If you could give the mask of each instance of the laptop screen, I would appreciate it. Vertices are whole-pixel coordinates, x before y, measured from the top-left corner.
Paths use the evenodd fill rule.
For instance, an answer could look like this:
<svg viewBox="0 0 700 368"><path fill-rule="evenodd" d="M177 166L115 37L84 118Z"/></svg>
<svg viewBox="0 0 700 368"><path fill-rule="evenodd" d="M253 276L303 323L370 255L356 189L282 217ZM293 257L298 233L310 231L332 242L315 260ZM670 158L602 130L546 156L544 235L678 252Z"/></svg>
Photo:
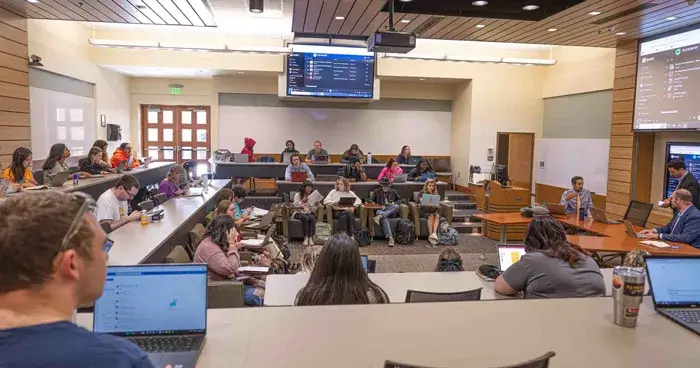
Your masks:
<svg viewBox="0 0 700 368"><path fill-rule="evenodd" d="M654 300L657 305L664 306L700 305L700 274L700 258L672 257L665 258L661 257L659 258L649 257L646 262L647 271Z"/></svg>
<svg viewBox="0 0 700 368"><path fill-rule="evenodd" d="M94 332L116 334L128 336L192 333L204 333L206 329L207 266L203 264L172 265L112 266L108 267L106 281L103 294L94 304Z"/></svg>
<svg viewBox="0 0 700 368"><path fill-rule="evenodd" d="M499 245L498 247L500 267L501 271L503 272L513 264L519 260L521 256L525 254L525 245Z"/></svg>

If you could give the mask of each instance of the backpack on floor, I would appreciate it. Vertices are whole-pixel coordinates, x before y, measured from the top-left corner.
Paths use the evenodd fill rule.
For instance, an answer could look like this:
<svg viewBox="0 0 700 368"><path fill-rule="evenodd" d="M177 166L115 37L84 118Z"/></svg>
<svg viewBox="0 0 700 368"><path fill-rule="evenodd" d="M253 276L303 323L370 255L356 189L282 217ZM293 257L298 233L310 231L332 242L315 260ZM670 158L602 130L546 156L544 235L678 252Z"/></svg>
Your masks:
<svg viewBox="0 0 700 368"><path fill-rule="evenodd" d="M323 245L327 241L328 241L331 236L332 232L332 227L329 223L321 222L316 222L315 233L313 237L313 243L317 245Z"/></svg>
<svg viewBox="0 0 700 368"><path fill-rule="evenodd" d="M413 244L416 238L415 231L415 226L413 222L406 219L402 219L398 221L396 233L394 237L397 244L408 245Z"/></svg>
<svg viewBox="0 0 700 368"><path fill-rule="evenodd" d="M370 246L371 242L371 233L369 229L365 227L355 231L354 236L356 241L360 247Z"/></svg>
<svg viewBox="0 0 700 368"><path fill-rule="evenodd" d="M438 243L442 245L457 245L459 241L459 234L455 228L451 226L447 221L441 223L438 229Z"/></svg>

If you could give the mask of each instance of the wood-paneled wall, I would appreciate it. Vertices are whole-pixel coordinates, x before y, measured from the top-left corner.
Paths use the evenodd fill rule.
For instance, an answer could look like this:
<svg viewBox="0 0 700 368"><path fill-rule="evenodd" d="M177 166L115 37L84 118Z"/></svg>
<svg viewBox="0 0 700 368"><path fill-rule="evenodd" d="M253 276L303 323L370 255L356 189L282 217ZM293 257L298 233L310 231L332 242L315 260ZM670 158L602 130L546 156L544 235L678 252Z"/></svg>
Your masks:
<svg viewBox="0 0 700 368"><path fill-rule="evenodd" d="M21 146L30 147L30 122L28 62L28 51L27 20L0 7L0 162L5 168L10 162L12 153L14 149Z"/></svg>
<svg viewBox="0 0 700 368"><path fill-rule="evenodd" d="M538 183L536 183L535 192L535 201L539 203L559 203L561 199L562 193L571 188L566 188ZM605 195L592 193L593 206L597 208L605 208L607 199Z"/></svg>

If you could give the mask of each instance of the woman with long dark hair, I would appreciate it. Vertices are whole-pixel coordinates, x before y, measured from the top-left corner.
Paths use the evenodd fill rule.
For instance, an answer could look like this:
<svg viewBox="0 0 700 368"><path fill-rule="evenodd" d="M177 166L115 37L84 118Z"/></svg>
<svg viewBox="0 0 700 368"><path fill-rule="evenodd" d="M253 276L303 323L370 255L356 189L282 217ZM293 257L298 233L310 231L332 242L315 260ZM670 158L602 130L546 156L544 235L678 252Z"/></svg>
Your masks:
<svg viewBox="0 0 700 368"><path fill-rule="evenodd" d="M596 262L579 247L567 241L564 228L560 222L551 217L537 217L528 225L524 241L526 253L495 280L495 289L499 294L510 295L523 291L525 298L559 298L582 297L600 297L605 295L606 289L602 274Z"/></svg>
<svg viewBox="0 0 700 368"><path fill-rule="evenodd" d="M378 176L376 181L380 181L383 177L387 177L392 183L395 175L403 174L403 169L399 166L399 162L393 157L388 160L386 166L382 170Z"/></svg>
<svg viewBox="0 0 700 368"><path fill-rule="evenodd" d="M194 257L194 263L200 263L207 264L209 280L221 280L232 279L242 276L237 272L241 264L239 250L242 244L235 241L238 235L235 229L235 225L232 217L227 215L220 215L215 217L207 227L203 236L197 247ZM254 306L263 306L264 291L263 287L264 283L253 278L244 278L244 304Z"/></svg>
<svg viewBox="0 0 700 368"><path fill-rule="evenodd" d="M36 186L38 184L34 179L32 169L32 159L33 161L32 151L24 147L20 147L15 149L12 156L12 161L9 167L3 170L1 177L8 180L12 184L17 184L12 186L13 189L18 190L24 188Z"/></svg>
<svg viewBox="0 0 700 368"><path fill-rule="evenodd" d="M409 163L411 156L411 151L410 146L406 145L402 146L400 154L397 156L397 160L399 164L409 164Z"/></svg>
<svg viewBox="0 0 700 368"><path fill-rule="evenodd" d="M388 296L383 289L370 280L362 265L361 257L357 243L350 237L344 233L337 233L328 240L321 250L307 283L299 292L294 303L299 306L320 305L365 304L386 304L390 302Z"/></svg>
<svg viewBox="0 0 700 368"><path fill-rule="evenodd" d="M293 201L294 207L298 208L292 215L293 218L301 221L304 239L303 245L313 245L313 237L315 234L316 220L316 211L321 204L320 201L313 204L309 203L309 197L315 190L312 181L306 180L301 185L298 192L294 196Z"/></svg>
<svg viewBox="0 0 700 368"><path fill-rule="evenodd" d="M100 139L98 139L93 143L93 147L97 147L101 149L102 150L102 154L100 163L99 163L101 167L105 169L109 169L111 168L110 161L108 155L108 142L104 140Z"/></svg>
<svg viewBox="0 0 700 368"><path fill-rule="evenodd" d="M66 162L66 158L70 157L71 152L65 144L61 143L56 143L50 149L49 154L42 167L43 173L44 184L51 184L51 181L56 174L66 171L71 171ZM90 178L92 175L86 172L77 172L81 178Z"/></svg>
<svg viewBox="0 0 700 368"><path fill-rule="evenodd" d="M98 146L93 146L88 153L88 156L79 160L79 171L89 174L94 175L102 175L110 173L109 169L102 165L103 152Z"/></svg>

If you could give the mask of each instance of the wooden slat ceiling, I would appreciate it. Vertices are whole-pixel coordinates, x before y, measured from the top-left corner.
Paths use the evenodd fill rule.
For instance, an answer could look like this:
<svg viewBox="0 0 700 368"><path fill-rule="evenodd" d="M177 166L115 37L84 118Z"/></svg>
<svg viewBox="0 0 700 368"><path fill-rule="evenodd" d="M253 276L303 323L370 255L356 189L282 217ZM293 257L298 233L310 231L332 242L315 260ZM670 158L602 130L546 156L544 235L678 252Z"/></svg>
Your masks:
<svg viewBox="0 0 700 368"><path fill-rule="evenodd" d="M0 0L0 9L4 10L25 18L117 23L146 24L211 27L216 26L211 11L204 0L39 0L35 2L29 2L25 0Z"/></svg>
<svg viewBox="0 0 700 368"><path fill-rule="evenodd" d="M396 31L416 32L421 38L564 45L604 47L614 47L618 43L650 36L691 25L700 23L700 4L690 5L684 0L588 0L540 21L534 21L409 14L400 13L401 3L397 2L395 18ZM292 32L367 36L378 30L388 30L388 13L381 11L387 0L295 0L292 27ZM601 12L595 16L590 12Z"/></svg>

